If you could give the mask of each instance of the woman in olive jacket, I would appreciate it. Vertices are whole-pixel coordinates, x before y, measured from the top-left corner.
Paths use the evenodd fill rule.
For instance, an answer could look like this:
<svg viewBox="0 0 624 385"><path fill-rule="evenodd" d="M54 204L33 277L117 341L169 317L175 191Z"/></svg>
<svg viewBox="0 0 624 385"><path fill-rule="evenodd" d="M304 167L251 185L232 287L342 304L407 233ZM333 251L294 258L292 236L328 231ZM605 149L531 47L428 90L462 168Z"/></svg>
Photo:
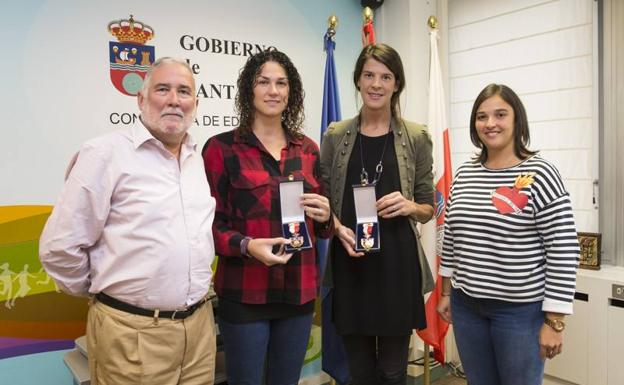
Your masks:
<svg viewBox="0 0 624 385"><path fill-rule="evenodd" d="M334 286L332 318L344 343L354 384L405 384L409 342L412 330L426 328L426 322L423 295L433 288L433 279L419 240L417 222L427 222L433 214L432 143L425 127L402 119L399 112L399 96L405 85L405 77L400 57L394 49L384 44L366 46L357 60L354 73L354 82L364 102L359 115L352 119L330 124L323 141L321 151L322 180L330 196L337 239L333 239L329 249L330 257L326 277L326 285ZM354 231L356 224L353 185L362 184L362 179L375 184L381 248L379 252L369 253L356 252Z"/></svg>

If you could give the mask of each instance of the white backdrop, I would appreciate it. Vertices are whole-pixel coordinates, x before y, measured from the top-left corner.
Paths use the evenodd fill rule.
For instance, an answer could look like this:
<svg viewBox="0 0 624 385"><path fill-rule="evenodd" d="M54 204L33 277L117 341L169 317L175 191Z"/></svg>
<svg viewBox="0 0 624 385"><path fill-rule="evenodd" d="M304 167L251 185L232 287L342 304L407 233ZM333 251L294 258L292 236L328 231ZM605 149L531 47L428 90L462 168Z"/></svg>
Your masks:
<svg viewBox="0 0 624 385"><path fill-rule="evenodd" d="M289 55L301 73L306 94L306 134L318 142L325 58L323 39L329 15L334 12L339 18L335 58L339 77L343 117L355 114L354 90L350 80L354 63L360 49L361 7L356 0L278 0L266 1L246 0L212 1L189 0L177 2L156 0L148 1L66 1L26 0L0 4L0 31L4 38L0 71L3 91L0 95L1 126L0 147L0 206L53 204L62 185L64 169L71 156L85 140L114 129L126 126L132 114L138 115L136 98L124 95L112 85L109 73L109 41L117 41L106 29L111 21L128 18L130 14L154 29L155 37L145 44L155 47L155 56L175 56L185 58L200 67L195 79L209 90L211 83L232 91L228 99L225 92L220 97L200 98L198 112L199 125L194 125L190 131L202 146L209 136L233 128L225 125L224 118L233 115L233 100L237 75L247 57L200 50L181 44L180 40L186 34L200 40L201 50L213 39L278 47ZM218 116L218 125L203 116Z"/></svg>

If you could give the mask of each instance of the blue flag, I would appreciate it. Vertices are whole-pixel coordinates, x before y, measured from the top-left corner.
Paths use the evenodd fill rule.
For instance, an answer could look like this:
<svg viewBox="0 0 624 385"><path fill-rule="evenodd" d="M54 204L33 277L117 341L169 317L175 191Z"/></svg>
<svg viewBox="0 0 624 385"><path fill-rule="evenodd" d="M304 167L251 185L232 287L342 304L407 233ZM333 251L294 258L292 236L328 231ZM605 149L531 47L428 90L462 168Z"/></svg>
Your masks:
<svg viewBox="0 0 624 385"><path fill-rule="evenodd" d="M350 382L350 375L344 347L341 338L337 333L335 326L331 320L332 298L332 288L321 287L322 311L322 369L342 385ZM341 120L340 106L336 71L334 57L335 42L332 34L326 33L324 37L324 45L326 53L326 60L321 125L320 129L322 142L325 131L330 123ZM328 241L320 238L317 242L317 251L319 258L321 278L324 274L327 262Z"/></svg>
<svg viewBox="0 0 624 385"><path fill-rule="evenodd" d="M324 45L326 53L326 61L324 82L323 103L320 132L321 134L321 141L326 130L329 124L332 122L341 120L340 104L338 91L337 76L334 58L335 41L326 32L324 39Z"/></svg>

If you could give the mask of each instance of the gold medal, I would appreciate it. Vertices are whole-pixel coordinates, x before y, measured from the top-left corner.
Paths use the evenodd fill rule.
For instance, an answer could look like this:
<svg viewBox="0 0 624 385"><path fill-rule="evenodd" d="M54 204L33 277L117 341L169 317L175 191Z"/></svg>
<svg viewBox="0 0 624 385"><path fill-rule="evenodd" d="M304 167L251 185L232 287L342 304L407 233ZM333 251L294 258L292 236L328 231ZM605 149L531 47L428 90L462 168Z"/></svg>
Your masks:
<svg viewBox="0 0 624 385"><path fill-rule="evenodd" d="M304 245L304 241L303 237L299 234L300 228L300 222L292 222L288 224L288 226L289 232L292 234L290 238L290 246L294 248L300 248Z"/></svg>
<svg viewBox="0 0 624 385"><path fill-rule="evenodd" d="M368 251L374 247L375 243L375 239L372 237L373 229L374 224L369 222L367 223L363 223L362 226L362 231L363 237L360 241L361 246L366 250L364 251Z"/></svg>

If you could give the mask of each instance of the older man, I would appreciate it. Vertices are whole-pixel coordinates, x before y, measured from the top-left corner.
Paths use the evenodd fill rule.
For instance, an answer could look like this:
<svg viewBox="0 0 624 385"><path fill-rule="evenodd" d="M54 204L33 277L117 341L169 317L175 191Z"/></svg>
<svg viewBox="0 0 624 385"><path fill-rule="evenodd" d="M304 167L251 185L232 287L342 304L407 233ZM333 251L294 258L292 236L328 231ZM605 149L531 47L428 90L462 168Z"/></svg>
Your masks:
<svg viewBox="0 0 624 385"><path fill-rule="evenodd" d="M57 203L44 229L40 243L40 258L49 275L69 294L95 297L88 316L87 337L92 384L212 384L214 378L215 332L212 308L206 298L212 274L211 265L214 258L214 246L211 229L215 207L205 176L201 155L196 150L196 144L187 132L195 117L197 101L193 76L186 62L171 58L160 58L149 70L137 100L142 117L132 128L113 132L89 141L82 147Z"/></svg>

